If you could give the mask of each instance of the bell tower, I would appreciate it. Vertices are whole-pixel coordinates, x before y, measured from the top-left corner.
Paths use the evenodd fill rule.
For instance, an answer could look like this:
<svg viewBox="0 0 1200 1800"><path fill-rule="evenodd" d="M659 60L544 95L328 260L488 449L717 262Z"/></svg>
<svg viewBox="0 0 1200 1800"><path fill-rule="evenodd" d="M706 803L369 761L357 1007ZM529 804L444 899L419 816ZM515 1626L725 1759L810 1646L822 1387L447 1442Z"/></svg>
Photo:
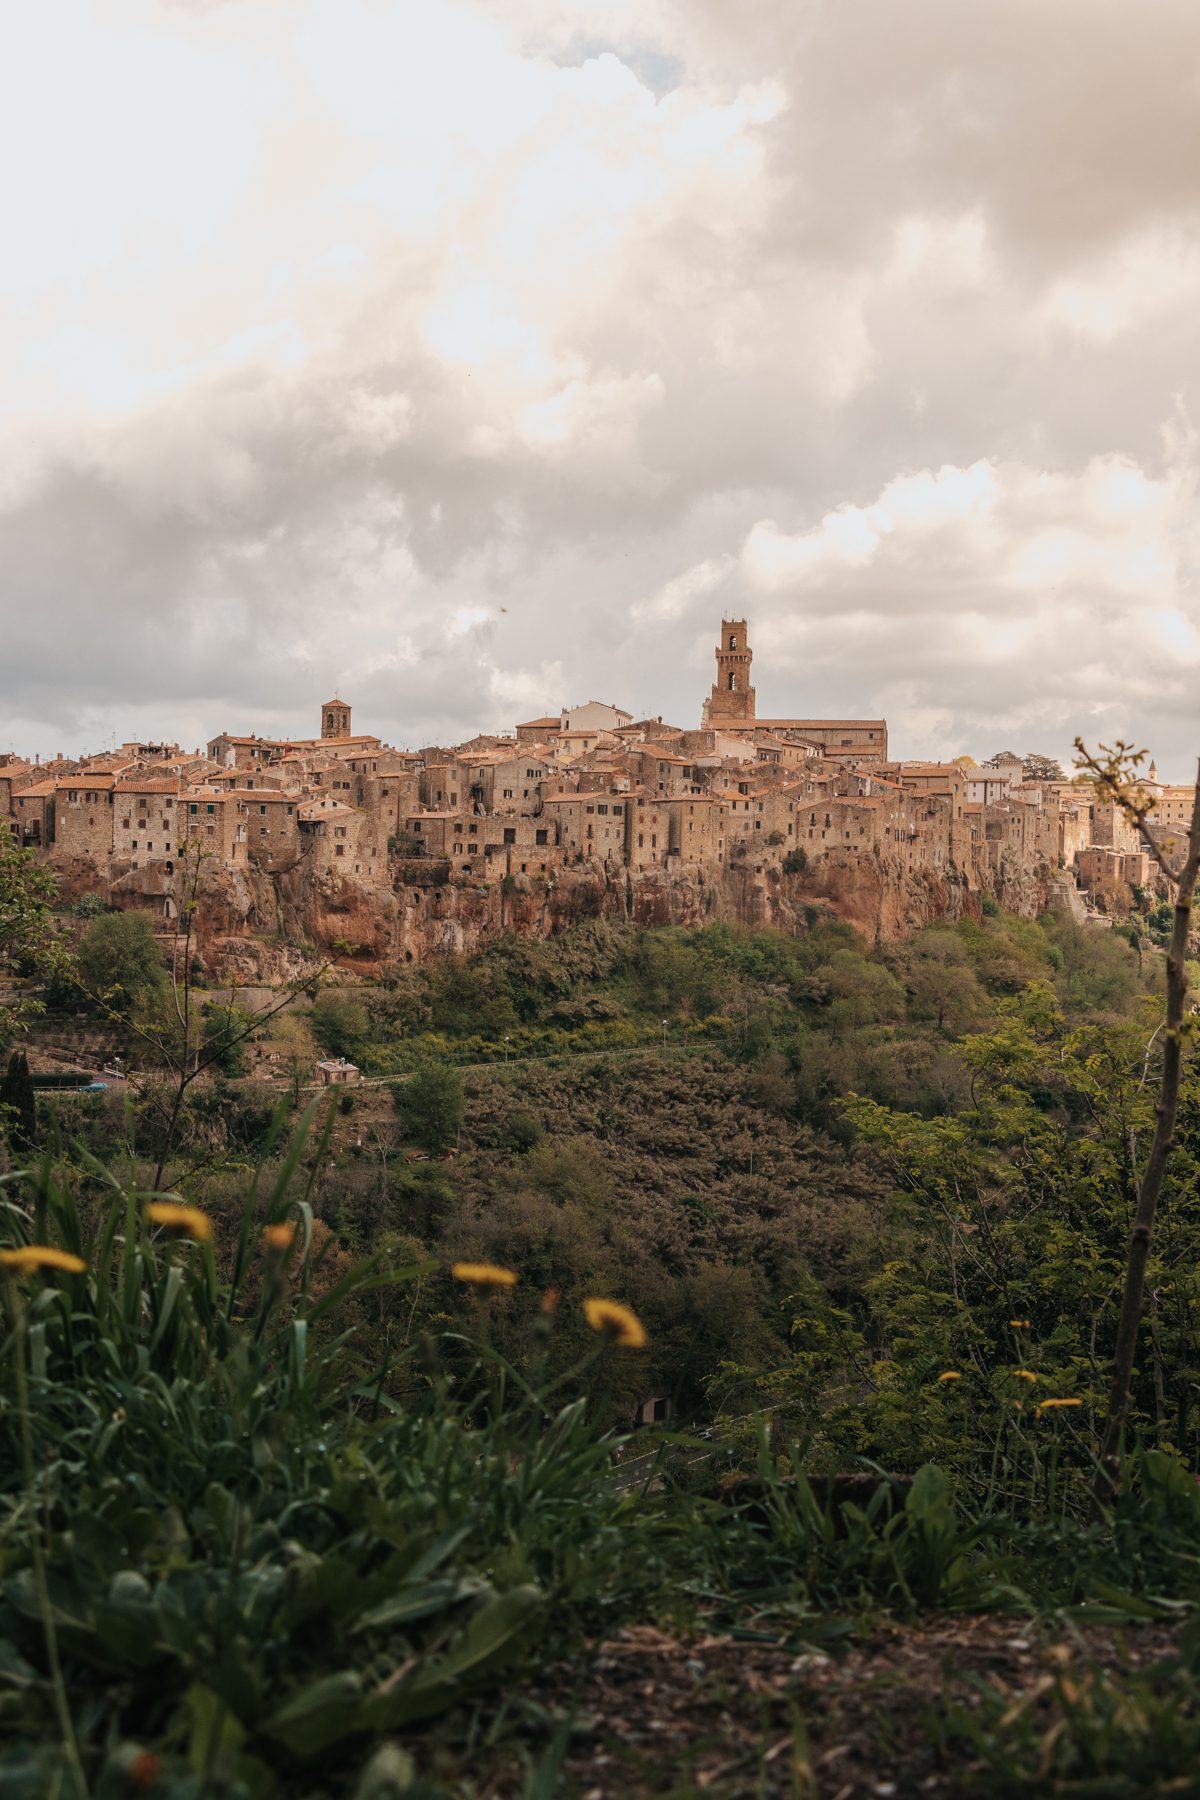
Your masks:
<svg viewBox="0 0 1200 1800"><path fill-rule="evenodd" d="M347 737L351 735L351 707L336 697L322 704L321 737L325 739Z"/></svg>
<svg viewBox="0 0 1200 1800"><path fill-rule="evenodd" d="M724 723L746 723L755 720L756 691L750 684L750 670L754 654L748 645L747 624L746 620L723 620L720 630L720 639L716 648L716 680L704 708L703 721L706 726Z"/></svg>

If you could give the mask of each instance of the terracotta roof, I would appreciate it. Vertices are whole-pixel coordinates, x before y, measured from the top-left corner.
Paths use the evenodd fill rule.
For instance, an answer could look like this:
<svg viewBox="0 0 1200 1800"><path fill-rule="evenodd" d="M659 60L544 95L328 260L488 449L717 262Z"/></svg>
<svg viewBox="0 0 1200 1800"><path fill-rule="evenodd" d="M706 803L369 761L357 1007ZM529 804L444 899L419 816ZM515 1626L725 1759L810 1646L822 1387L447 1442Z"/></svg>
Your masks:
<svg viewBox="0 0 1200 1800"><path fill-rule="evenodd" d="M823 730L852 728L880 730L886 728L886 721L881 719L778 719L754 719L746 722L748 729L789 730L799 733L808 730ZM714 726L709 729L728 729L723 721L720 726Z"/></svg>
<svg viewBox="0 0 1200 1800"><path fill-rule="evenodd" d="M363 817L355 809L340 802L327 804L319 800L311 800L300 804L299 809L300 816L310 819L322 819L344 817Z"/></svg>

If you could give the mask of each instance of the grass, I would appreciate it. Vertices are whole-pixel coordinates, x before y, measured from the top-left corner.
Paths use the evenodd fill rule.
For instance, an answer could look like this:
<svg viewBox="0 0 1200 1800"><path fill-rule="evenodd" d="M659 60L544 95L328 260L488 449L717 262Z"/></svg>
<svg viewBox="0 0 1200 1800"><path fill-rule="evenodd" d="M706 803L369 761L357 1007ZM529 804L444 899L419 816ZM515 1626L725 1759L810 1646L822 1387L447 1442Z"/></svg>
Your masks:
<svg viewBox="0 0 1200 1800"><path fill-rule="evenodd" d="M917 1621L938 1610L1082 1608L1116 1618L1158 1615L1200 1591L1200 1503L1194 1481L1157 1451L1135 1457L1119 1510L1103 1521L965 1514L943 1472L927 1466L904 1492L870 1482L861 1504L824 1498L800 1448L772 1451L760 1431L749 1485L723 1493L665 1443L629 1484L618 1473L623 1439L596 1426L579 1391L592 1358L639 1355L596 1337L582 1362L549 1379L549 1348L563 1321L518 1286L523 1352L505 1358L492 1346L492 1300L480 1289L472 1331L427 1332L380 1351L364 1298L407 1289L430 1265L391 1266L382 1252L339 1274L315 1247L310 1187L324 1148L312 1110L286 1145L276 1121L259 1171L248 1176L237 1225L221 1237L204 1214L184 1211L170 1230L155 1217L159 1202L86 1157L67 1172L50 1162L0 1178L0 1238L11 1249L47 1245L83 1267L5 1270L0 1425L0 1795L9 1800L150 1793L152 1800L301 1800L301 1796L469 1793L473 1766L525 1756L528 1795L556 1793L566 1743L528 1701L547 1662L578 1663L586 1647L637 1621L683 1634L718 1631L745 1645L837 1647L864 1609ZM1117 1709L1099 1687L1053 1741L1079 1744L1079 1767L1117 1741L1136 1772L1139 1742L1190 1742L1185 1700L1168 1716ZM1038 1716L947 1713L939 1728L948 1738L985 1730L997 1770L1030 1767ZM445 1790L419 1772L448 1759L455 1772ZM1196 1673L1194 1659L1179 1665L1180 1695Z"/></svg>

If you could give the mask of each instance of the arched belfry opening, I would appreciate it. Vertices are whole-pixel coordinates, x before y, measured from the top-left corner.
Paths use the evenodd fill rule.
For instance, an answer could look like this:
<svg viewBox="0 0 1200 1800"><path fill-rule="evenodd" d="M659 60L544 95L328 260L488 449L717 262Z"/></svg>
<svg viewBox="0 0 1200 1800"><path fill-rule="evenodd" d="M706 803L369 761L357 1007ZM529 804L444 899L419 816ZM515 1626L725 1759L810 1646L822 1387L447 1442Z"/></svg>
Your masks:
<svg viewBox="0 0 1200 1800"><path fill-rule="evenodd" d="M748 643L747 624L745 620L724 620L722 624L716 651L716 679L704 710L705 722L709 724L753 722L755 716L755 691L749 682L753 653Z"/></svg>
<svg viewBox="0 0 1200 1800"><path fill-rule="evenodd" d="M322 710L321 735L322 739L343 738L351 735L351 707L337 697L323 704Z"/></svg>

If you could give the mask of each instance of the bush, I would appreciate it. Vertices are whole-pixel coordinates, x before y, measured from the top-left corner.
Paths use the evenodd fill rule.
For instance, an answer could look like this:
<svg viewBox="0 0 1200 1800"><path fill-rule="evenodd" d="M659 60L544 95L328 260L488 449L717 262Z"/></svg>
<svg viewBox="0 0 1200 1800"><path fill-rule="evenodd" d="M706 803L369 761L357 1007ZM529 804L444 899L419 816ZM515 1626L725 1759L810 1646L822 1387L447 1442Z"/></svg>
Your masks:
<svg viewBox="0 0 1200 1800"><path fill-rule="evenodd" d="M319 1044L331 1057L344 1057L354 1062L370 1035L371 1023L366 1004L360 994L350 989L328 987L319 991L310 1016L311 1027Z"/></svg>
<svg viewBox="0 0 1200 1800"><path fill-rule="evenodd" d="M542 1141L543 1133L539 1122L530 1113L515 1113L508 1121L503 1131L501 1140L504 1147L518 1154L525 1154L535 1148Z"/></svg>
<svg viewBox="0 0 1200 1800"><path fill-rule="evenodd" d="M104 913L92 919L80 942L77 959L81 980L90 997L103 1008L127 1019L144 1006L150 1005L165 986L165 976L159 951L149 919L139 911Z"/></svg>
<svg viewBox="0 0 1200 1800"><path fill-rule="evenodd" d="M392 1090L394 1101L407 1135L430 1154L440 1154L455 1144L464 1120L465 1104L462 1077L456 1069L446 1064L430 1064L420 1069L406 1081L396 1084Z"/></svg>

